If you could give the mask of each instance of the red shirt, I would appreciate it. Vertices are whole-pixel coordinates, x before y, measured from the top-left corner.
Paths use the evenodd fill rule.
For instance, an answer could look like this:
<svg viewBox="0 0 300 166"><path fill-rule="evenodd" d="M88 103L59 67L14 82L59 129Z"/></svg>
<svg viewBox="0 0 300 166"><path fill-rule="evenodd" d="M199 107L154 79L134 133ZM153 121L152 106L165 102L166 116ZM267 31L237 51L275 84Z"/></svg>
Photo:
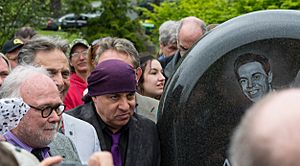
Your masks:
<svg viewBox="0 0 300 166"><path fill-rule="evenodd" d="M87 88L87 83L82 79L74 73L73 73L70 78L70 86L67 94L64 100L64 104L66 105L66 111L67 111L78 106L83 104L84 103L82 100L83 95L83 91Z"/></svg>

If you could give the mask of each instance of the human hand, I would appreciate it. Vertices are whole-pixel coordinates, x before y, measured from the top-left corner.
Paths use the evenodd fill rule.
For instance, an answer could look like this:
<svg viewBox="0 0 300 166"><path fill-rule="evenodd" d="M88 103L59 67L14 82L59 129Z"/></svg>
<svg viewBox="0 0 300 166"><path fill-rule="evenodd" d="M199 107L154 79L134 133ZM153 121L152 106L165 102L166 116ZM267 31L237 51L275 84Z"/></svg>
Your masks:
<svg viewBox="0 0 300 166"><path fill-rule="evenodd" d="M89 159L88 162L88 166L113 166L113 161L111 153L106 151L101 151L103 152L97 152L92 155Z"/></svg>
<svg viewBox="0 0 300 166"><path fill-rule="evenodd" d="M39 165L40 166L51 166L61 163L63 159L61 156L52 156L54 157L49 157L43 160Z"/></svg>

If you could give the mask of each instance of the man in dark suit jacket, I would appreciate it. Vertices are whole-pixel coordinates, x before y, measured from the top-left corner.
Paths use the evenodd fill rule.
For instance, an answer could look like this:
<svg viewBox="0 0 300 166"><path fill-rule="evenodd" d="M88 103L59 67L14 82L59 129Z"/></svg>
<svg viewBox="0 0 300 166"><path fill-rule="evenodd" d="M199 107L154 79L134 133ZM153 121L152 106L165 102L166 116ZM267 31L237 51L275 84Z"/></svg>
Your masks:
<svg viewBox="0 0 300 166"><path fill-rule="evenodd" d="M88 55L88 60L90 71L91 71L95 68L97 64L109 59L117 59L121 60L130 65L135 69L137 83L142 75L142 70L140 66L140 58L137 50L132 42L128 40L123 38L118 38L106 37L98 40L93 44L92 44L90 53ZM138 114L148 118L156 123L157 121L157 114L159 102L158 100L148 97L140 95L136 93L136 100L137 106L135 112ZM90 102L89 100L85 100L85 102Z"/></svg>
<svg viewBox="0 0 300 166"><path fill-rule="evenodd" d="M111 59L99 63L88 78L88 95L91 96L93 101L69 111L66 113L88 122L93 125L97 132L102 151L103 150L111 151L115 165L119 166L123 165L128 166L156 166L160 164L160 148L158 135L156 125L150 120L133 112L136 106L135 94L136 90L136 81L135 72L131 66L121 60ZM116 146L118 150L115 152Z"/></svg>

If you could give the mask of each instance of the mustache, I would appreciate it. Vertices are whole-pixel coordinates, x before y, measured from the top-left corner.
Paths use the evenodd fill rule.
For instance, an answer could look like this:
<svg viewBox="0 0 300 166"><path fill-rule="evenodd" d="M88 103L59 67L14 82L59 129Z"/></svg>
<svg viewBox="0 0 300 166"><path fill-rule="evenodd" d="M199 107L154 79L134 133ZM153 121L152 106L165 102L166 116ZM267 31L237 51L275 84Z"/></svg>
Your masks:
<svg viewBox="0 0 300 166"><path fill-rule="evenodd" d="M52 130L56 130L58 127L59 123L53 123L49 124L46 128L45 126L45 129Z"/></svg>

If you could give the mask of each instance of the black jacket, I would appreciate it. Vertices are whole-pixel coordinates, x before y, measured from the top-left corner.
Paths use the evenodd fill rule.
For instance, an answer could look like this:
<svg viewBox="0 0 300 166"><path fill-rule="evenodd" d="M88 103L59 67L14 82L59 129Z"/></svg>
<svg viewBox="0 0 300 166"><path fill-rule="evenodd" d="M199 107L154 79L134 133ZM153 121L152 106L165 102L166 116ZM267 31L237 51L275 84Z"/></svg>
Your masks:
<svg viewBox="0 0 300 166"><path fill-rule="evenodd" d="M173 54L171 61L170 59L169 63L167 63L164 69L164 73L167 79L171 78L172 74L176 71L177 67L177 65L179 61L181 58L181 56L179 51L178 49L174 55Z"/></svg>
<svg viewBox="0 0 300 166"><path fill-rule="evenodd" d="M128 125L129 129L129 135L127 149L125 166L160 166L160 144L156 125L150 120L138 114L134 113L130 120ZM98 114L97 113L93 102L91 102L86 104L79 106L67 112L66 113L80 119L85 121L93 125L96 130L99 140L102 149L107 149L103 139L103 133L99 123L97 119Z"/></svg>

